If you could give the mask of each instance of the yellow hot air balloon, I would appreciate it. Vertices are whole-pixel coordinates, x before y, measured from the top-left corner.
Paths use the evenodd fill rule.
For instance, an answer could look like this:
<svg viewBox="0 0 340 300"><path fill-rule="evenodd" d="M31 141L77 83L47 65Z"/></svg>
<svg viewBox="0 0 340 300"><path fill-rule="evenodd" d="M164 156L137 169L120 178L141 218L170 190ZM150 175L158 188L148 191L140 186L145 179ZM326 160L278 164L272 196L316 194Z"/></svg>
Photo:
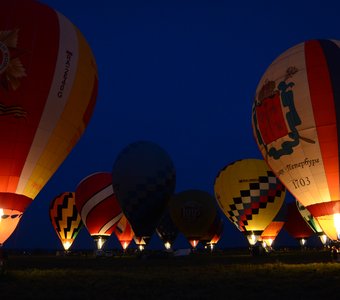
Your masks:
<svg viewBox="0 0 340 300"><path fill-rule="evenodd" d="M97 96L97 67L90 48L82 34L68 19L53 9L39 2L32 0L14 1L2 1L0 13L0 184L0 246L8 238L17 225L23 212L37 195L64 160L80 138L90 120Z"/></svg>
<svg viewBox="0 0 340 300"><path fill-rule="evenodd" d="M269 166L291 193L312 215L318 222L324 232L331 240L336 241L340 239L340 193L339 140L340 101L339 97L340 75L340 41L332 40L309 40L290 48L273 61L261 78L256 91L252 114L252 122L255 138L262 154Z"/></svg>
<svg viewBox="0 0 340 300"><path fill-rule="evenodd" d="M50 205L49 212L50 219L53 226L62 244L65 251L69 250L83 225L80 214L79 214L75 204L75 192L66 192L59 195L53 199Z"/></svg>
<svg viewBox="0 0 340 300"><path fill-rule="evenodd" d="M285 196L285 187L276 177L266 164L264 160L256 159L243 159L232 163L223 168L216 177L214 186L215 196L222 210L226 216L247 238L250 245L254 245L259 239L264 230L272 221L279 211L283 203Z"/></svg>

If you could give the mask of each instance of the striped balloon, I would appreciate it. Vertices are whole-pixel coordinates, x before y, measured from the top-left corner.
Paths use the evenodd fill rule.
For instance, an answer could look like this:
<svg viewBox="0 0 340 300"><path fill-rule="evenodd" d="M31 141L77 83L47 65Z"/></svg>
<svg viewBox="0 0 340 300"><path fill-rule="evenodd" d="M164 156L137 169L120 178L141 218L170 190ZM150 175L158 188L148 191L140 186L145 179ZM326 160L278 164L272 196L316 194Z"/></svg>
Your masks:
<svg viewBox="0 0 340 300"><path fill-rule="evenodd" d="M0 145L0 209L15 209L21 212L29 205L64 160L75 145L84 131L91 117L97 94L97 70L95 61L89 46L80 32L67 18L49 7L34 0L12 0L1 2L0 19L0 130L1 134ZM15 202L14 207L10 204Z"/></svg>
<svg viewBox="0 0 340 300"><path fill-rule="evenodd" d="M300 203L307 208L330 239L335 241L340 239L340 161L339 157L340 125L340 41L332 40L309 40L293 47L282 53L268 68L263 75L257 87L253 108L252 121L255 138L265 160L273 171L287 188Z"/></svg>
<svg viewBox="0 0 340 300"><path fill-rule="evenodd" d="M117 225L114 230L114 232L121 245L124 250L126 250L129 245L134 237L134 233L130 224L125 216L123 215L122 217L117 224Z"/></svg>
<svg viewBox="0 0 340 300"><path fill-rule="evenodd" d="M112 178L111 173L100 172L94 173L83 179L78 185L76 189L76 205L83 221L90 234L96 240L98 249L100 249L103 243L109 238L123 214L114 192L112 185Z"/></svg>
<svg viewBox="0 0 340 300"><path fill-rule="evenodd" d="M53 199L50 205L49 210L49 214L51 222L65 250L68 250L72 245L79 232L83 225L82 221L75 204L75 192L66 192L59 195Z"/></svg>

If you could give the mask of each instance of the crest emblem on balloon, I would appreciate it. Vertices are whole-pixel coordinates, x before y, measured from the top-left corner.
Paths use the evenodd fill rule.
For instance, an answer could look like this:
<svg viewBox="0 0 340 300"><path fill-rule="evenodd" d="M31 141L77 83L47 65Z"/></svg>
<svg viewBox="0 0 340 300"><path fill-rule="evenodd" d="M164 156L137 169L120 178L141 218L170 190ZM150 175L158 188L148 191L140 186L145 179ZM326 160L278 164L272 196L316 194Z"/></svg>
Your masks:
<svg viewBox="0 0 340 300"><path fill-rule="evenodd" d="M339 96L340 76L340 42L336 40L309 40L294 46L284 52L276 58L263 74L256 90L252 113L252 122L254 135L260 150L267 163L276 175L292 194L316 219L323 231L333 241L340 239L340 161L339 157L340 137L340 100Z"/></svg>
<svg viewBox="0 0 340 300"><path fill-rule="evenodd" d="M293 152L293 148L299 145L301 140L308 143L315 143L315 141L306 138L300 135L296 126L301 125L301 120L297 111L296 110L294 100L294 83L293 78L294 74L298 72L297 68L292 66L287 68L283 80L277 82L274 80L270 80L266 81L260 90L256 99L254 107L253 118L256 136L258 143L264 147L267 155L276 159L277 159L284 155L288 155ZM283 136L288 136L288 140L283 140L278 145L266 146ZM270 119L266 118L268 114L272 115Z"/></svg>

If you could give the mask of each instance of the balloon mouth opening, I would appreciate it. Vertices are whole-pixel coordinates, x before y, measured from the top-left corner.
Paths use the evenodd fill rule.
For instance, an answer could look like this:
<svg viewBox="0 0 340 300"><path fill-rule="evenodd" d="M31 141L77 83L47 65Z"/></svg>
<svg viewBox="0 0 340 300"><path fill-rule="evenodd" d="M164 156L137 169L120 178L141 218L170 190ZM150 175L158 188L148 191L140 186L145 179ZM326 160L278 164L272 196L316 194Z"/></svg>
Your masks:
<svg viewBox="0 0 340 300"><path fill-rule="evenodd" d="M67 251L68 251L71 246L73 241L69 240L66 241L63 242L63 244L62 242L64 250Z"/></svg>
<svg viewBox="0 0 340 300"><path fill-rule="evenodd" d="M99 236L94 236L94 240L96 244L97 248L97 250L101 250L103 247L103 246L108 238L109 238L109 236L103 235Z"/></svg>
<svg viewBox="0 0 340 300"><path fill-rule="evenodd" d="M164 243L165 248L168 250L172 249L171 248L171 243L168 241Z"/></svg>
<svg viewBox="0 0 340 300"><path fill-rule="evenodd" d="M134 238L135 244L136 242L137 248L141 251L143 251L149 242L151 238L152 237L146 236L139 237L135 236Z"/></svg>
<svg viewBox="0 0 340 300"><path fill-rule="evenodd" d="M260 231L259 233L255 232L249 232L246 236L248 241L251 246L254 246L259 240L261 235Z"/></svg>
<svg viewBox="0 0 340 300"><path fill-rule="evenodd" d="M336 231L337 239L340 240L340 213L335 213L333 216L333 220L335 229Z"/></svg>
<svg viewBox="0 0 340 300"><path fill-rule="evenodd" d="M195 249L197 246L199 242L199 240L195 239L189 241L193 249Z"/></svg>

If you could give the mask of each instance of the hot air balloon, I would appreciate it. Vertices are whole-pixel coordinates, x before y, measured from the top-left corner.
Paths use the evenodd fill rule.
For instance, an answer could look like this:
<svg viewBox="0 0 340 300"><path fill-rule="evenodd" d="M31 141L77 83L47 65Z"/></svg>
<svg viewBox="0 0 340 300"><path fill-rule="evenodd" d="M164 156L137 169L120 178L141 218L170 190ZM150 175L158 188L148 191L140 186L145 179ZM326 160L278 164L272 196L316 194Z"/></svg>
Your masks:
<svg viewBox="0 0 340 300"><path fill-rule="evenodd" d="M280 232L284 225L287 217L287 205L284 201L278 213L273 220L266 228L261 235L260 239L261 239L263 247L267 249L269 251L273 250L272 246L276 238Z"/></svg>
<svg viewBox="0 0 340 300"><path fill-rule="evenodd" d="M130 224L125 216L123 215L121 219L118 221L117 225L114 230L114 232L122 247L124 251L125 251L130 244L134 236L134 233Z"/></svg>
<svg viewBox="0 0 340 300"><path fill-rule="evenodd" d="M310 227L318 236L323 245L326 245L328 241L328 239L326 235L325 235L317 221L310 213L300 202L296 200L296 204L299 211L304 220L305 220Z"/></svg>
<svg viewBox="0 0 340 300"><path fill-rule="evenodd" d="M98 250L101 250L104 243L110 237L116 226L118 221L122 218L122 212L114 191L112 185L112 178L111 173L105 172L97 172L86 177L77 185L75 193L75 202L82 220L88 231L96 243Z"/></svg>
<svg viewBox="0 0 340 300"><path fill-rule="evenodd" d="M130 223L135 234L135 241L142 246L143 241L147 244L155 230L169 200L175 189L175 168L171 159L167 153L159 146L153 142L145 141L139 141L131 144L122 150L115 160L112 171L112 181L115 192L124 214Z"/></svg>
<svg viewBox="0 0 340 300"><path fill-rule="evenodd" d="M252 114L252 123L255 139L264 158L273 171L296 199L309 210L327 236L334 241L339 240L340 232L339 135L338 121L340 117L338 93L340 82L338 63L340 59L339 41L333 40L310 40L299 44L282 53L266 70L257 87Z"/></svg>
<svg viewBox="0 0 340 300"><path fill-rule="evenodd" d="M287 219L284 225L284 229L295 239L299 242L300 246L305 246L305 244L308 238L312 236L314 233L313 231L305 221L299 211L295 202L292 202L287 204Z"/></svg>
<svg viewBox="0 0 340 300"><path fill-rule="evenodd" d="M48 6L33 0L19 1L14 0L1 2L0 19L0 130L1 134L0 145L0 216L0 243L4 242L15 228L22 214L67 156L81 136L90 120L97 96L97 70L94 58L88 45L81 33L68 19Z"/></svg>
<svg viewBox="0 0 340 300"><path fill-rule="evenodd" d="M156 229L156 232L161 240L163 241L164 245L167 250L170 250L178 235L179 231L177 227L174 223L170 215L168 207L167 207Z"/></svg>
<svg viewBox="0 0 340 300"><path fill-rule="evenodd" d="M216 217L213 223L210 227L207 234L200 238L200 242L206 247L209 247L212 252L219 241L222 235L224 226L223 219L218 215L216 215Z"/></svg>
<svg viewBox="0 0 340 300"><path fill-rule="evenodd" d="M284 186L275 176L266 164L264 160L256 159L243 159L227 165L217 175L214 186L215 196L222 210L228 219L247 237L248 241L251 246L255 245L266 228L272 221L279 211L283 203L286 191Z"/></svg>
<svg viewBox="0 0 340 300"><path fill-rule="evenodd" d="M65 251L69 250L83 225L82 221L75 204L75 192L64 192L53 199L50 205L49 210L49 214L51 222L62 244Z"/></svg>
<svg viewBox="0 0 340 300"><path fill-rule="evenodd" d="M216 200L207 192L200 190L196 190L186 190L174 195L169 203L169 210L171 218L179 230L188 240L193 248L195 248L199 242L201 238L207 236L215 220L217 213Z"/></svg>

